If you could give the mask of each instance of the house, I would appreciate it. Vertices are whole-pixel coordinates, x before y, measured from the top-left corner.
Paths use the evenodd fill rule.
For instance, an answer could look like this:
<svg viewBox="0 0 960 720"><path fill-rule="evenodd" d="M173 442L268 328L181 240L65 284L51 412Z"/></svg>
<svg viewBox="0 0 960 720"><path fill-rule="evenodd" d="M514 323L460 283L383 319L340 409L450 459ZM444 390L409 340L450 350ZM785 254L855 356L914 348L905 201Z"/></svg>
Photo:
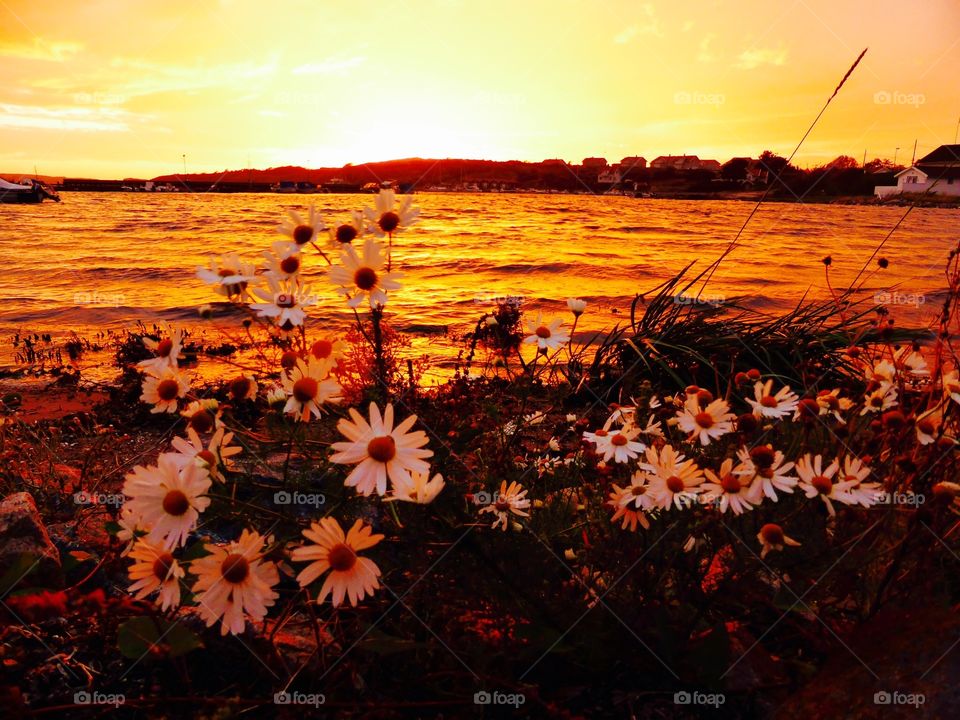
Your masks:
<svg viewBox="0 0 960 720"><path fill-rule="evenodd" d="M620 170L611 167L603 170L598 174L597 183L602 184L615 185L621 183L622 177Z"/></svg>
<svg viewBox="0 0 960 720"><path fill-rule="evenodd" d="M599 170L607 167L608 164L606 158L596 157L583 158L582 165L586 170L586 168Z"/></svg>
<svg viewBox="0 0 960 720"><path fill-rule="evenodd" d="M631 169L645 169L647 165L645 158L638 156L628 156L621 159L619 165L623 170L627 171Z"/></svg>
<svg viewBox="0 0 960 720"><path fill-rule="evenodd" d="M659 156L650 163L650 167L656 169L664 169L668 168L680 171L701 170L706 170L712 172L719 172L721 166L719 162L715 160L701 160L695 155L681 155L679 156Z"/></svg>
<svg viewBox="0 0 960 720"><path fill-rule="evenodd" d="M932 152L920 159L914 164L896 174L897 185L875 185L874 194L880 198L905 193L928 193L937 195L960 196L960 143L951 145L942 145Z"/></svg>

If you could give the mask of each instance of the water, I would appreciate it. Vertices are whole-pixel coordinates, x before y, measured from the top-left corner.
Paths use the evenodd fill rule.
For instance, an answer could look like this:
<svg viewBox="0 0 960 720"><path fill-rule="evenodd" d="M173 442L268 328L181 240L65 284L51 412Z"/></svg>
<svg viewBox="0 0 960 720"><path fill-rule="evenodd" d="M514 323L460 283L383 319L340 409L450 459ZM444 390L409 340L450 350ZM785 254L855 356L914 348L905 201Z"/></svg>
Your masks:
<svg viewBox="0 0 960 720"><path fill-rule="evenodd" d="M455 355L457 333L469 328L497 297L522 298L529 309L566 314L565 297L582 296L590 305L579 326L586 331L608 328L625 317L635 293L653 288L693 260L702 268L722 252L753 207L750 203L730 201L684 201L561 195L481 194L420 194L421 222L395 239L394 267L405 273L404 288L392 296L388 309L393 325L413 332L418 348L441 360ZM65 193L63 203L34 206L0 205L0 259L4 272L0 293L0 338L19 330L62 334L73 328L83 334L164 320L191 326L200 323L196 307L220 299L193 275L209 254L235 251L255 262L270 242L280 237L274 229L287 208L303 209L312 201L331 223L373 201L365 195L127 194ZM903 208L765 203L742 237L742 244L717 272L706 295L732 299L757 310L774 313L793 307L804 294L827 298L822 257L832 255L831 281L837 288L847 285L903 212ZM897 324L924 325L932 319L942 296L944 260L956 240L956 211L947 209L915 209L881 252L890 261L889 269L872 276L864 289L871 294L895 287ZM306 278L323 300L310 317L326 326L342 326L353 318L322 274L325 263L316 255L307 266ZM239 315L223 319L236 328Z"/></svg>

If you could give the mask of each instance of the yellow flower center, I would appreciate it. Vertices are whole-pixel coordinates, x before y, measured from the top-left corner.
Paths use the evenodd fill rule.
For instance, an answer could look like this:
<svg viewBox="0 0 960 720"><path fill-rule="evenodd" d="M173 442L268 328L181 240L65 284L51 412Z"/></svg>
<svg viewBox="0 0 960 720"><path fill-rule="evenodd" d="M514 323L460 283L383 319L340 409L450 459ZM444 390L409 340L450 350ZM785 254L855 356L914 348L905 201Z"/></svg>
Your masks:
<svg viewBox="0 0 960 720"><path fill-rule="evenodd" d="M212 451L208 450L203 450L197 453L197 457L199 458L209 466L211 467L216 464L216 456Z"/></svg>
<svg viewBox="0 0 960 720"><path fill-rule="evenodd" d="M714 420L711 414L706 412L699 412L694 418L696 425L704 429L710 429L714 424Z"/></svg>
<svg viewBox="0 0 960 720"><path fill-rule="evenodd" d="M766 395L761 398L760 403L763 406L769 408L776 408L778 404L777 400L774 396Z"/></svg>
<svg viewBox="0 0 960 720"><path fill-rule="evenodd" d="M832 480L826 476L818 475L811 479L810 484L822 495L827 495L831 492L833 485Z"/></svg>
<svg viewBox="0 0 960 720"><path fill-rule="evenodd" d="M251 388L251 384L249 378L242 376L231 381L230 386L230 395L236 400L240 400L246 398Z"/></svg>
<svg viewBox="0 0 960 720"><path fill-rule="evenodd" d="M357 237L358 233L357 229L352 224L341 224L336 230L336 240L341 243L349 243Z"/></svg>
<svg viewBox="0 0 960 720"><path fill-rule="evenodd" d="M186 495L181 490L170 490L164 497L162 504L164 512L172 516L178 517L183 515L190 509L190 503Z"/></svg>
<svg viewBox="0 0 960 720"><path fill-rule="evenodd" d="M314 343L311 348L311 351L314 357L318 359L325 359L331 356L333 348L333 343L328 340L322 339Z"/></svg>
<svg viewBox="0 0 960 720"><path fill-rule="evenodd" d="M784 533L782 528L779 524L769 523L762 526L760 534L764 542L771 545L784 545Z"/></svg>
<svg viewBox="0 0 960 720"><path fill-rule="evenodd" d="M309 377L303 377L295 382L292 389L292 393L295 399L301 403L306 403L314 399L317 395L319 387L316 379Z"/></svg>
<svg viewBox="0 0 960 720"><path fill-rule="evenodd" d="M153 573L158 580L162 581L166 580L174 563L174 559L171 553L165 552L157 557L153 564Z"/></svg>
<svg viewBox="0 0 960 720"><path fill-rule="evenodd" d="M354 275L354 282L357 287L364 291L368 291L376 287L378 280L377 272L372 268L364 266L357 269Z"/></svg>
<svg viewBox="0 0 960 720"><path fill-rule="evenodd" d="M676 476L672 476L667 479L666 484L667 488L673 493L678 493L682 492L685 488L684 482L680 477Z"/></svg>
<svg viewBox="0 0 960 720"><path fill-rule="evenodd" d="M204 433L208 432L214 427L215 419L209 411L205 410L199 410L190 417L189 424L193 429L200 433Z"/></svg>
<svg viewBox="0 0 960 720"><path fill-rule="evenodd" d="M295 227L292 233L292 237L297 245L303 245L311 241L313 237L314 231L313 227L309 225L304 225L302 224Z"/></svg>
<svg viewBox="0 0 960 720"><path fill-rule="evenodd" d="M177 381L172 379L167 379L158 383L157 388L157 393L160 400L167 402L174 400L178 397L180 387Z"/></svg>
<svg viewBox="0 0 960 720"><path fill-rule="evenodd" d="M546 339L550 338L552 333L548 327L541 325L535 331L536 336L542 339Z"/></svg>
<svg viewBox="0 0 960 720"><path fill-rule="evenodd" d="M618 433L611 437L611 444L615 446L625 446L628 442L628 438L622 434Z"/></svg>
<svg viewBox="0 0 960 720"><path fill-rule="evenodd" d="M221 564L221 574L224 580L233 584L240 584L250 575L250 566L248 561L243 555L236 553L228 554Z"/></svg>
<svg viewBox="0 0 960 720"><path fill-rule="evenodd" d="M346 572L352 569L356 563L357 559L356 554L351 547L343 543L331 547L328 553L328 562L332 570L340 572Z"/></svg>
<svg viewBox="0 0 960 720"><path fill-rule="evenodd" d="M157 357L168 357L172 351L173 347L173 342L168 337L159 342L155 352Z"/></svg>
<svg viewBox="0 0 960 720"><path fill-rule="evenodd" d="M392 233L399 226L400 220L399 216L395 212L389 211L382 214L378 222L378 224L382 231L386 233Z"/></svg>
<svg viewBox="0 0 960 720"><path fill-rule="evenodd" d="M393 459L396 455L396 442L392 436L387 435L373 438L369 441L367 451L370 458L378 462L386 463Z"/></svg>
<svg viewBox="0 0 960 720"><path fill-rule="evenodd" d="M292 255L280 261L279 265L282 272L289 275L296 273L299 269L300 265L300 260L296 255Z"/></svg>
<svg viewBox="0 0 960 720"><path fill-rule="evenodd" d="M724 492L731 494L737 494L741 491L742 487L740 479L732 473L727 473L721 480L721 486Z"/></svg>

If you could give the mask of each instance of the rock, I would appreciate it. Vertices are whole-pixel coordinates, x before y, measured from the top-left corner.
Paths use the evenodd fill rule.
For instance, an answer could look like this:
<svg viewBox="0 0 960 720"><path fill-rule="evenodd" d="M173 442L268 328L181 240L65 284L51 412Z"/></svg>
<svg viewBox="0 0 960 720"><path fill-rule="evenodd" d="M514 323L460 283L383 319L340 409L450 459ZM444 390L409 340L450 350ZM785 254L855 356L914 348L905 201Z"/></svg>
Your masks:
<svg viewBox="0 0 960 720"><path fill-rule="evenodd" d="M0 587L0 593L5 594L11 591L33 587L58 588L63 586L63 575L59 552L53 544L39 515L34 499L25 491L6 496L0 504Z"/></svg>

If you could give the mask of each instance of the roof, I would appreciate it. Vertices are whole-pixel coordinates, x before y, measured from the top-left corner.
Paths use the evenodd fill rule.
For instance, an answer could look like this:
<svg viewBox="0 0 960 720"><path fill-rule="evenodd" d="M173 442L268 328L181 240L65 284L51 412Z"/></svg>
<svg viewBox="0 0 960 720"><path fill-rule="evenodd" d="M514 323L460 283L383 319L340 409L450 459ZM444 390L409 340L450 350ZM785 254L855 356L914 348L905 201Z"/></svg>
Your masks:
<svg viewBox="0 0 960 720"><path fill-rule="evenodd" d="M954 144L950 145L942 145L932 152L917 161L916 165L920 165L932 163L956 163L960 166L960 144Z"/></svg>
<svg viewBox="0 0 960 720"><path fill-rule="evenodd" d="M910 172L922 174L931 181L940 180L952 180L960 179L960 163L955 167L944 166L944 165L923 166L919 164L907 168L897 173L894 177L899 177Z"/></svg>

